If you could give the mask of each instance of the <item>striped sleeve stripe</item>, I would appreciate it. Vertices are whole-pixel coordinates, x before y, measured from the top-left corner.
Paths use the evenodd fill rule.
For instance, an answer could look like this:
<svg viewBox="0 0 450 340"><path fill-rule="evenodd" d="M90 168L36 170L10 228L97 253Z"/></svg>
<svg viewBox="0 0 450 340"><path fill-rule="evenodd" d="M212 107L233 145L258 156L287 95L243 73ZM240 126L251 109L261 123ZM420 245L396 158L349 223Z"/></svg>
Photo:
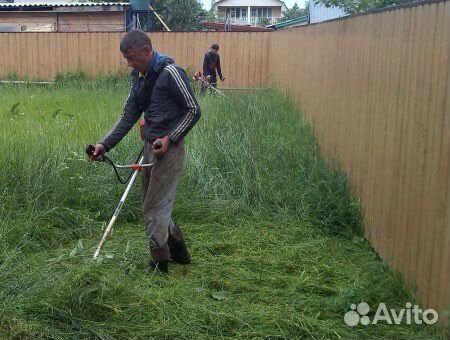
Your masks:
<svg viewBox="0 0 450 340"><path fill-rule="evenodd" d="M188 104L191 108L189 113L182 122L172 134L175 140L178 139L179 135L192 123L197 113L197 107L194 100L191 95L187 89L186 85L181 78L179 74L177 69L172 64L165 68L167 69L174 79L180 89L183 96Z"/></svg>
<svg viewBox="0 0 450 340"><path fill-rule="evenodd" d="M186 86L180 76L177 69L172 65L168 66L168 70L174 78L180 89L186 101L192 108L189 113L183 121L172 134L175 140L178 139L179 136L185 129L194 119L197 109L194 101L191 95L188 91Z"/></svg>

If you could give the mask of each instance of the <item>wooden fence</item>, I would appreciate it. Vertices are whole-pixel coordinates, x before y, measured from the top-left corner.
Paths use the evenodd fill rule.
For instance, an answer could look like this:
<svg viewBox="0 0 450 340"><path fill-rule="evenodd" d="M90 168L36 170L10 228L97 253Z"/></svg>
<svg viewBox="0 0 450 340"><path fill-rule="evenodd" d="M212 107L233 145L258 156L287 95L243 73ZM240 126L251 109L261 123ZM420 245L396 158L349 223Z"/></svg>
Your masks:
<svg viewBox="0 0 450 340"><path fill-rule="evenodd" d="M177 63L194 71L201 68L204 53L213 41L219 43L224 74L227 78L225 85L233 87L262 87L273 81L301 105L302 111L312 123L324 156L347 172L363 205L367 224L366 235L380 256L402 274L407 284L415 290L424 307L433 307L441 311L450 305L449 287L450 253L449 185L450 133L450 0L363 15L321 24L268 33L197 32L193 33L152 33L153 46L160 51L174 56ZM56 72L81 69L91 75L118 71L126 66L117 47L122 33L0 33L0 78L12 72L31 78L50 79Z"/></svg>

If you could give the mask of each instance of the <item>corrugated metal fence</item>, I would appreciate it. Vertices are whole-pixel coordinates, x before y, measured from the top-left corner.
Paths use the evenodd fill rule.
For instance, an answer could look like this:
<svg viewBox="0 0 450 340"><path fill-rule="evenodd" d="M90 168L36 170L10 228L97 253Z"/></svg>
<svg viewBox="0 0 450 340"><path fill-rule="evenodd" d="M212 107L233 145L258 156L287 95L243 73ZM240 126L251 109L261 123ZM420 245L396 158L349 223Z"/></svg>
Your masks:
<svg viewBox="0 0 450 340"><path fill-rule="evenodd" d="M424 306L442 310L449 306L450 234L449 210L450 110L450 2L446 1L369 14L321 24L270 33L230 33L226 32L158 33L151 34L155 48L164 53L173 55L179 64L194 71L201 69L203 54L214 41L221 45L221 57L227 86L257 87L266 85L272 80L299 102L304 113L312 123L325 157L335 160L351 177L356 191L363 204L367 221L367 237L381 257L402 273L407 283L416 291ZM117 48L121 33L0 33L0 77L14 71L21 76L49 79L58 71L81 69L91 74L114 72L126 67Z"/></svg>
<svg viewBox="0 0 450 340"><path fill-rule="evenodd" d="M313 124L323 155L336 161L350 176L364 207L367 220L366 235L380 256L401 272L409 286L415 288L424 305L442 309L450 305L449 288L449 228L450 91L450 2L440 2L360 16L271 34L269 49L270 76L294 98L300 101L302 111ZM273 62L281 58L285 59L283 64Z"/></svg>
<svg viewBox="0 0 450 340"><path fill-rule="evenodd" d="M0 33L0 77L5 77L12 73L16 73L20 77L37 78L47 80L53 78L56 72L64 72L79 69L90 75L115 73L127 67L118 48L120 40L124 33ZM268 55L269 33L265 32L235 32L167 32L150 34L154 48L163 53L172 55L177 63L186 68L190 69L191 73L202 69L203 56L212 43L219 42L222 68L227 79L223 86L234 87L257 87L266 86L268 73Z"/></svg>

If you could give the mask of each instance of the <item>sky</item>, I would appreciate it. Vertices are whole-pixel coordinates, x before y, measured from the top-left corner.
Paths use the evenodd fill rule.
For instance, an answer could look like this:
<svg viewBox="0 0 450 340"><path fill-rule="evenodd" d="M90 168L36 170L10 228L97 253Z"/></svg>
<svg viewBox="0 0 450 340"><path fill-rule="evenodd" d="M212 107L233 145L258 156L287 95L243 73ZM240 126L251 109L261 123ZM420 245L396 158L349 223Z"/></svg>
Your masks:
<svg viewBox="0 0 450 340"><path fill-rule="evenodd" d="M288 8L293 8L291 7L295 4L293 3L297 3L300 8L304 8L305 6L305 0L284 0L285 3ZM211 8L211 0L200 0L200 1L205 9L208 10Z"/></svg>

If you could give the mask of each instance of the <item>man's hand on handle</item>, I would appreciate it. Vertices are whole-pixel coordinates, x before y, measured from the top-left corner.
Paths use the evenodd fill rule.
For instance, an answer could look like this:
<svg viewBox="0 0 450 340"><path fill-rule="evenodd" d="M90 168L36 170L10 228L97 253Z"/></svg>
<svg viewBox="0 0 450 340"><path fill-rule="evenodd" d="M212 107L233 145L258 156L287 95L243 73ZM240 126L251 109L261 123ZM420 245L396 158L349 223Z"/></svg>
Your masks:
<svg viewBox="0 0 450 340"><path fill-rule="evenodd" d="M167 136L166 136L162 138L158 138L153 144L152 147L152 151L156 158L157 157L158 158L163 156L168 150L171 144L171 141L169 137ZM159 147L159 143L163 144L161 145L163 146Z"/></svg>
<svg viewBox="0 0 450 340"><path fill-rule="evenodd" d="M104 145L102 144L96 144L94 147L94 152L89 156L89 160L102 161L103 156L106 152L106 149Z"/></svg>

